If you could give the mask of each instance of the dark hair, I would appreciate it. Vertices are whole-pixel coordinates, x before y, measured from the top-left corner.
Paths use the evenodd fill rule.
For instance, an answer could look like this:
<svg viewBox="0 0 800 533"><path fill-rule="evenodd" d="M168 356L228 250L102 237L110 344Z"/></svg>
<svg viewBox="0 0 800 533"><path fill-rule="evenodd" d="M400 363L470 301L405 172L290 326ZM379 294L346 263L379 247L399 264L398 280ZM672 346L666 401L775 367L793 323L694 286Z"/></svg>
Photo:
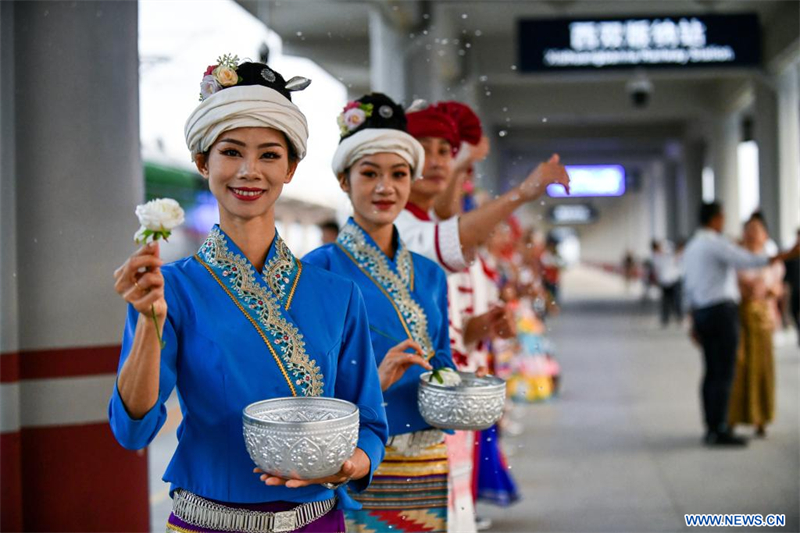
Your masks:
<svg viewBox="0 0 800 533"><path fill-rule="evenodd" d="M768 226L764 217L761 211L755 211L745 223L746 225L752 222L760 222L763 226L766 231L768 231Z"/></svg>
<svg viewBox="0 0 800 533"><path fill-rule="evenodd" d="M325 230L330 230L335 232L338 234L340 230L338 223L332 220L323 223L319 225L320 229L324 231Z"/></svg>
<svg viewBox="0 0 800 533"><path fill-rule="evenodd" d="M703 203L700 208L699 213L699 221L702 226L706 226L716 217L722 213L722 205L718 202L712 202L710 203Z"/></svg>

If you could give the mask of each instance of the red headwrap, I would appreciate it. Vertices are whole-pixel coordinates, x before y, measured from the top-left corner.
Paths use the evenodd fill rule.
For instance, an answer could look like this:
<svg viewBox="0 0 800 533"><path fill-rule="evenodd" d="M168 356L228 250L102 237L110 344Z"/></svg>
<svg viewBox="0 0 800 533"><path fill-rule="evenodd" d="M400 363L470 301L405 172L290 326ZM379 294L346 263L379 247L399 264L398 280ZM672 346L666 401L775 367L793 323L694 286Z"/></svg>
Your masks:
<svg viewBox="0 0 800 533"><path fill-rule="evenodd" d="M462 103L454 101L437 103L436 109L443 112L448 115L456 122L461 140L473 145L478 145L482 136L482 128L480 120L473 110L468 106Z"/></svg>
<svg viewBox="0 0 800 533"><path fill-rule="evenodd" d="M406 116L408 124L408 131L414 138L432 137L441 138L449 142L455 155L460 147L460 139L458 127L455 121L449 115L435 107L431 106L423 110L409 113Z"/></svg>

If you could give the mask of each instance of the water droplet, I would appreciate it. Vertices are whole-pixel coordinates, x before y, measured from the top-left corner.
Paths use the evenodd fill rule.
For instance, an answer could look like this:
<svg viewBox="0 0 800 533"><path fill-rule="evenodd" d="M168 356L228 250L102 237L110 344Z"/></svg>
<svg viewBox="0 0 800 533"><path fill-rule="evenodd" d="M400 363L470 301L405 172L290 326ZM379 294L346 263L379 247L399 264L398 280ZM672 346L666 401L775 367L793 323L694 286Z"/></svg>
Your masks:
<svg viewBox="0 0 800 533"><path fill-rule="evenodd" d="M430 18L430 14L426 13L424 14L423 15L423 19L427 20L428 19Z"/></svg>
<svg viewBox="0 0 800 533"><path fill-rule="evenodd" d="M508 111L508 107L503 107L502 110L503 112L507 112Z"/></svg>
<svg viewBox="0 0 800 533"><path fill-rule="evenodd" d="M517 70L517 66L515 65L511 65L511 67L510 67L512 71L516 71Z"/></svg>
<svg viewBox="0 0 800 533"><path fill-rule="evenodd" d="M302 37L303 36L303 32L301 31L297 31L296 34L298 37Z"/></svg>
<svg viewBox="0 0 800 533"><path fill-rule="evenodd" d="M488 81L488 76L484 75L483 75L479 77L479 81L484 82Z"/></svg>
<svg viewBox="0 0 800 533"><path fill-rule="evenodd" d="M482 35L482 31L480 30L476 30L474 33L474 35L480 37Z"/></svg>
<svg viewBox="0 0 800 533"><path fill-rule="evenodd" d="M466 55L466 51L464 49L460 49L458 52L458 55L463 57L464 56Z"/></svg>
<svg viewBox="0 0 800 533"><path fill-rule="evenodd" d="M471 43L466 43L465 46L467 49L471 48Z"/></svg>
<svg viewBox="0 0 800 533"><path fill-rule="evenodd" d="M540 205L544 205L546 204L545 200L541 200L543 201L540 201Z"/></svg>
<svg viewBox="0 0 800 533"><path fill-rule="evenodd" d="M428 35L428 30L423 30L423 35Z"/></svg>
<svg viewBox="0 0 800 533"><path fill-rule="evenodd" d="M396 5L392 7L393 11L397 11L399 10L399 6Z"/></svg>
<svg viewBox="0 0 800 533"><path fill-rule="evenodd" d="M485 93L485 95L488 96L486 97L491 96L491 91L488 91L488 89Z"/></svg>
<svg viewBox="0 0 800 533"><path fill-rule="evenodd" d="M501 137L505 137L507 134L508 133L507 130L500 130L498 133L499 136Z"/></svg>
<svg viewBox="0 0 800 533"><path fill-rule="evenodd" d="M413 33L409 34L409 38L413 39L414 37L415 39L415 35L416 34Z"/></svg>
<svg viewBox="0 0 800 533"><path fill-rule="evenodd" d="M357 361L353 359L352 361L351 359L351 364L356 365L357 363Z"/></svg>
<svg viewBox="0 0 800 533"><path fill-rule="evenodd" d="M43 16L46 17L49 15L49 10L46 10L43 12Z"/></svg>
<svg viewBox="0 0 800 533"><path fill-rule="evenodd" d="M542 117L542 122L545 123L549 122L548 121L548 120L545 116L543 119Z"/></svg>
<svg viewBox="0 0 800 533"><path fill-rule="evenodd" d="M464 13L461 16L462 19L466 19L468 18L468 14Z"/></svg>
<svg viewBox="0 0 800 533"><path fill-rule="evenodd" d="M446 39L442 39L441 42L442 45L447 45L449 42L449 40L445 38Z"/></svg>
<svg viewBox="0 0 800 533"><path fill-rule="evenodd" d="M446 52L443 50L439 50L438 53L439 57L444 57L444 56Z"/></svg>

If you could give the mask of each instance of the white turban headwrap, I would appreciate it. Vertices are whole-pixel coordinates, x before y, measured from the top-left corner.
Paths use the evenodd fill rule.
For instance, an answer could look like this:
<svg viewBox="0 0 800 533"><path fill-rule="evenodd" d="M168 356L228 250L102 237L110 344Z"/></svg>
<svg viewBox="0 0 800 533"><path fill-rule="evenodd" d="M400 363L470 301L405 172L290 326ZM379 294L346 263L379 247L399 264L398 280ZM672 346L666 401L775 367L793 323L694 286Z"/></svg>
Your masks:
<svg viewBox="0 0 800 533"><path fill-rule="evenodd" d="M284 133L296 152L299 159L303 159L306 155L308 127L306 118L297 106L275 90L259 85L231 87L218 91L201 102L189 117L185 125L185 136L187 145L193 157L197 154L206 152L224 131L242 127L271 127Z"/></svg>
<svg viewBox="0 0 800 533"><path fill-rule="evenodd" d="M333 158L332 165L333 171L337 176L342 173L362 157L379 153L391 153L399 155L409 164L412 170L412 178L416 179L421 176L424 164L424 148L414 137L401 130L386 128L368 128L358 132L343 140L338 146Z"/></svg>

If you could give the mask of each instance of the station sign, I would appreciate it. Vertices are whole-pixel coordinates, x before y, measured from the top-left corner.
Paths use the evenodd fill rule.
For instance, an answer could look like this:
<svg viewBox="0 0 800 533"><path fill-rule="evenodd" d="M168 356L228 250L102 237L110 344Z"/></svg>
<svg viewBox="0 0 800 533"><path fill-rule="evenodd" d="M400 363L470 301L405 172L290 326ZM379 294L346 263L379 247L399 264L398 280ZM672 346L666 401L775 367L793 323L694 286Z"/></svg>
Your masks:
<svg viewBox="0 0 800 533"><path fill-rule="evenodd" d="M568 204L559 204L551 207L548 211L547 218L550 223L557 225L577 225L588 224L596 222L598 218L598 212L596 208L590 204L576 203L570 203Z"/></svg>
<svg viewBox="0 0 800 533"><path fill-rule="evenodd" d="M568 70L590 70L647 67L758 67L761 61L761 34L758 16L754 14L732 14L728 15L700 15L645 17L623 17L611 19L521 19L518 25L519 63L521 72L548 72Z"/></svg>
<svg viewBox="0 0 800 533"><path fill-rule="evenodd" d="M625 168L621 165L565 165L570 178L570 192L568 196L565 189L559 185L549 185L546 189L548 196L556 198L571 197L612 197L624 195L626 190L626 177Z"/></svg>

